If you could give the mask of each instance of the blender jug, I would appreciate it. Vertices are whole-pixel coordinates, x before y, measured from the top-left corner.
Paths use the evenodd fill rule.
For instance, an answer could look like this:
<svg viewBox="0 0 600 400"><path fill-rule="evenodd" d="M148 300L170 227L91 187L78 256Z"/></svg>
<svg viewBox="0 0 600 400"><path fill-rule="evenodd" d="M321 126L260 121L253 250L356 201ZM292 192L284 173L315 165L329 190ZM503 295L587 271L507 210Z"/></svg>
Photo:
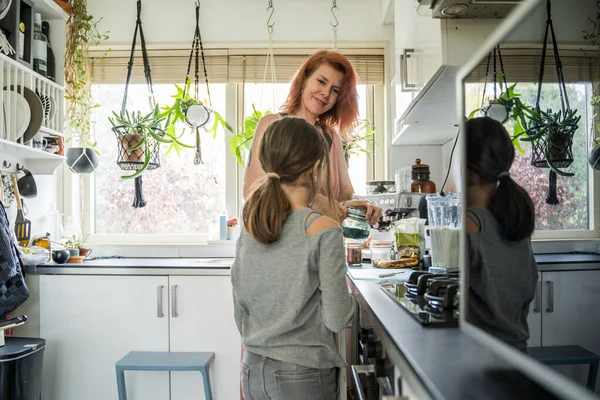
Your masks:
<svg viewBox="0 0 600 400"><path fill-rule="evenodd" d="M452 271L457 271L459 267L459 246L461 222L461 199L459 193L450 193L444 196L436 193L427 195L427 201L429 230L431 237L431 266L428 272L437 273L444 273Z"/></svg>

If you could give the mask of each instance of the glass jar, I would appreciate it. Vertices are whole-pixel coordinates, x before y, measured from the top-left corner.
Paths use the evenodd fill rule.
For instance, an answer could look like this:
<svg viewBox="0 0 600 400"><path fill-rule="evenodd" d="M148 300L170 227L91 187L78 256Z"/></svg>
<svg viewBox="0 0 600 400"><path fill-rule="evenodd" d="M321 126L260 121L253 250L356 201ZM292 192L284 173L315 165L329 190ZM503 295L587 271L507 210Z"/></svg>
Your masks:
<svg viewBox="0 0 600 400"><path fill-rule="evenodd" d="M347 240L345 244L346 256L346 261L349 266L362 266L362 242L354 240Z"/></svg>
<svg viewBox="0 0 600 400"><path fill-rule="evenodd" d="M393 249L394 241L372 240L370 246L372 256L371 257L373 263L380 261L388 261L392 259L391 254Z"/></svg>
<svg viewBox="0 0 600 400"><path fill-rule="evenodd" d="M348 214L347 218L342 221L343 234L345 238L352 239L365 239L369 237L370 231L370 224L366 217L366 210L361 208L348 207Z"/></svg>
<svg viewBox="0 0 600 400"><path fill-rule="evenodd" d="M422 193L436 193L436 186L434 182L430 180L430 172L429 165L425 164L421 164L421 159L416 159L416 163L412 167L412 173L411 192Z"/></svg>

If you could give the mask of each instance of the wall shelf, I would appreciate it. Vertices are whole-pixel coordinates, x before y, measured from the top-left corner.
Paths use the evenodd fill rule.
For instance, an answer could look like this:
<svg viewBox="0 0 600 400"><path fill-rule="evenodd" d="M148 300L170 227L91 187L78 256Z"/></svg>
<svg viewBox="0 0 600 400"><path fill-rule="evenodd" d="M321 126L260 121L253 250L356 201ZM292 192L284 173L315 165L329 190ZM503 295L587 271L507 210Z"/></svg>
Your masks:
<svg viewBox="0 0 600 400"><path fill-rule="evenodd" d="M42 15L42 20L55 20L57 19L66 21L69 17L69 14L64 10L56 3L52 0L34 0L34 12L38 12Z"/></svg>
<svg viewBox="0 0 600 400"><path fill-rule="evenodd" d="M18 159L24 166L26 168L35 174L53 174L55 169L63 163L66 157L49 153L40 149L36 149L30 146L8 141L4 139L0 139L0 154ZM16 171L16 166L14 162L12 168Z"/></svg>

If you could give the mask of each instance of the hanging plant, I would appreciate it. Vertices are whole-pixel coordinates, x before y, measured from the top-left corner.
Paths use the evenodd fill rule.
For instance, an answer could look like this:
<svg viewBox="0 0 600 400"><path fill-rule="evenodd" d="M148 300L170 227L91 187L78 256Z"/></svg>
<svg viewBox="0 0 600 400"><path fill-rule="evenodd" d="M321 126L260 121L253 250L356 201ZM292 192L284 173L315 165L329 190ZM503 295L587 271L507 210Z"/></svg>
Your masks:
<svg viewBox="0 0 600 400"><path fill-rule="evenodd" d="M572 143L581 116L577 116L577 111L570 108L558 47L551 16L551 1L547 0L547 19L541 61L536 104L529 117L529 127L527 131L527 136L521 139L532 143L532 165L541 168L549 168L549 188L546 203L553 205L559 204L556 187L557 183L557 175L568 177L575 175L561 170L570 166L573 162ZM561 105L561 110L555 113L550 108L545 112L541 110L540 105L548 37L551 32L554 59L556 68Z"/></svg>
<svg viewBox="0 0 600 400"><path fill-rule="evenodd" d="M71 0L72 9L67 24L67 30L64 65L65 83L65 98L68 103L66 110L66 125L71 129L71 136L66 140L72 142L72 147L67 150L67 164L73 172L82 173L93 172L98 164L97 151L95 147L97 143L92 133L91 109L98 107L91 94L91 86L92 80L89 74L88 70L91 59L89 53L90 47L99 45L109 37L107 32L101 33L98 28L98 23L102 20L95 20L87 11L87 0Z"/></svg>
<svg viewBox="0 0 600 400"><path fill-rule="evenodd" d="M242 158L244 152L250 150L253 138L258 124L261 118L265 115L272 114L271 110L267 110L263 112L256 109L254 104L252 104L253 111L251 115L247 116L244 120L243 128L242 132L234 135L230 140L230 151L236 157L238 164L245 168L246 166Z"/></svg>
<svg viewBox="0 0 600 400"><path fill-rule="evenodd" d="M593 108L594 112L592 118L592 132L590 140L590 146L588 154L588 161L592 169L596 170L600 170L600 85L600 78L598 75L592 84L592 97L590 104ZM583 38L591 44L598 47L598 50L596 56L596 73L600 74L600 1L597 1L596 17L594 19L588 18L592 25L592 29L589 31L583 31Z"/></svg>
<svg viewBox="0 0 600 400"><path fill-rule="evenodd" d="M375 129L373 124L366 120L362 120L357 125L348 139L343 142L344 157L346 164L348 168L350 156L354 155L365 154L370 157L372 154L372 150L375 145Z"/></svg>

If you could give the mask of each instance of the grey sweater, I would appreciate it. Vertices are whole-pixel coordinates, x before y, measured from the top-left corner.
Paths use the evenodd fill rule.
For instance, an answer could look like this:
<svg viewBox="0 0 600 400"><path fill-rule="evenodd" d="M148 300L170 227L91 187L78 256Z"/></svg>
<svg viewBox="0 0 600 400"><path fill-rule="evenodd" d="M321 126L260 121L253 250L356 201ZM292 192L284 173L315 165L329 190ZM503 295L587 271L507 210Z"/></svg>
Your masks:
<svg viewBox="0 0 600 400"><path fill-rule="evenodd" d="M493 214L487 209L473 207L468 209L481 229L479 233L467 233L469 262L469 291L467 320L506 343L522 351L526 349L529 332L527 321L530 304L534 297L538 272L529 237L518 242L510 242L503 237L499 226Z"/></svg>
<svg viewBox="0 0 600 400"><path fill-rule="evenodd" d="M278 360L314 368L344 367L345 363L337 352L333 333L341 331L350 325L355 314L356 302L349 292L346 282L346 268L342 232L341 228L328 228L312 236L306 235L306 220L312 210L306 208L291 213L285 221L278 241L270 245L265 245L255 241L247 231L242 232L236 246L236 254L231 273L235 314L235 319L245 347L250 352Z"/></svg>

